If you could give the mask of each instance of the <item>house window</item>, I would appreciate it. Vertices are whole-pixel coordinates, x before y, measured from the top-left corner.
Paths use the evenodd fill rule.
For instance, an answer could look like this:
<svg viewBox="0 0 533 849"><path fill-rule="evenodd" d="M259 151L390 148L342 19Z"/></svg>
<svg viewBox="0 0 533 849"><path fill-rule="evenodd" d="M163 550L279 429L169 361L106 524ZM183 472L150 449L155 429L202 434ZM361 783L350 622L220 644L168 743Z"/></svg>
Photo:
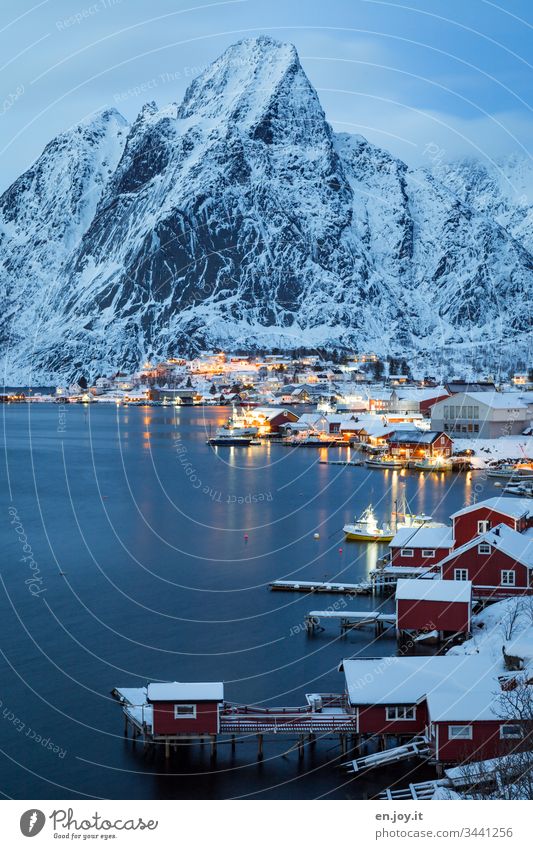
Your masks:
<svg viewBox="0 0 533 849"><path fill-rule="evenodd" d="M475 433L479 433L479 424L474 424L473 426L473 430Z"/></svg>
<svg viewBox="0 0 533 849"><path fill-rule="evenodd" d="M435 555L435 550L426 549L422 549L422 557L427 558L433 558Z"/></svg>
<svg viewBox="0 0 533 849"><path fill-rule="evenodd" d="M416 707L388 706L386 708L386 721L407 720L414 720L416 715Z"/></svg>
<svg viewBox="0 0 533 849"><path fill-rule="evenodd" d="M466 569L456 568L454 571L454 580L460 581L464 581L468 580L468 570Z"/></svg>
<svg viewBox="0 0 533 849"><path fill-rule="evenodd" d="M478 545L478 553L483 555L487 555L491 553L491 546L486 543L482 543Z"/></svg>
<svg viewBox="0 0 533 849"><path fill-rule="evenodd" d="M174 719L189 718L196 718L196 704L174 704Z"/></svg>
<svg viewBox="0 0 533 849"><path fill-rule="evenodd" d="M501 570L501 585L506 586L515 586L515 572L512 570Z"/></svg>
<svg viewBox="0 0 533 849"><path fill-rule="evenodd" d="M490 521L488 520L479 520L477 523L477 530L478 534L482 534L487 532L490 528Z"/></svg>
<svg viewBox="0 0 533 849"><path fill-rule="evenodd" d="M457 740L459 739L464 740L472 740L472 725L449 725L448 728L448 740Z"/></svg>
<svg viewBox="0 0 533 849"><path fill-rule="evenodd" d="M411 548L405 548L400 551L401 556L406 557L413 557L414 555L414 550Z"/></svg>
<svg viewBox="0 0 533 849"><path fill-rule="evenodd" d="M506 724L500 726L500 739L518 739L522 738L522 730L520 725L514 725Z"/></svg>

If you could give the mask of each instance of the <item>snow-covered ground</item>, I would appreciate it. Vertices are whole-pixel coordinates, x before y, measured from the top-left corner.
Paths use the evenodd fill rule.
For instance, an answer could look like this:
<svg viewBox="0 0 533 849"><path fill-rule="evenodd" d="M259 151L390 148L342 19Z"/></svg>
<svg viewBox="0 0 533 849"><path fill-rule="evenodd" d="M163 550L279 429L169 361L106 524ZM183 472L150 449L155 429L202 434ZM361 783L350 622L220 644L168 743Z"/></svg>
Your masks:
<svg viewBox="0 0 533 849"><path fill-rule="evenodd" d="M491 461L512 459L523 460L533 460L533 436L512 435L491 439L453 439L454 454L467 449L473 449L475 453L471 459L473 467L482 469Z"/></svg>
<svg viewBox="0 0 533 849"><path fill-rule="evenodd" d="M462 644L451 648L447 654L465 655L480 654L502 662L502 673L506 671L503 663L502 646L506 647L507 653L513 654L513 648L517 651L524 652L524 644L531 646L531 657L529 664L533 672L533 597L522 597L515 599L507 599L486 607L484 611L472 617L472 638Z"/></svg>

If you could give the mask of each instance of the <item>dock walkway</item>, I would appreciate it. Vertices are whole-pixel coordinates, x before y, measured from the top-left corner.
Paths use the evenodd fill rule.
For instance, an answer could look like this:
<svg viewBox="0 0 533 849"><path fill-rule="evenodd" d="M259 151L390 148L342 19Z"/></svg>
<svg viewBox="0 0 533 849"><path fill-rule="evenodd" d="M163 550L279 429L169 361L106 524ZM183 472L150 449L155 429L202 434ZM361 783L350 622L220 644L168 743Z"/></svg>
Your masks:
<svg viewBox="0 0 533 849"><path fill-rule="evenodd" d="M316 629L324 630L324 626L320 623L327 620L335 620L339 622L341 634L347 632L345 631L371 626L375 627L376 637L382 634L387 626L396 626L396 613L381 613L377 611L345 611L319 610L314 610L308 612L305 618L305 626L309 633L313 633Z"/></svg>
<svg viewBox="0 0 533 849"><path fill-rule="evenodd" d="M368 755L341 764L349 772L357 774L369 769L395 763L415 757L427 758L430 754L430 748L427 739L422 735L414 738L406 744Z"/></svg>
<svg viewBox="0 0 533 849"><path fill-rule="evenodd" d="M369 581L365 581L357 583L337 582L310 581L275 580L268 585L271 590L283 591L304 592L354 594L354 595L371 593L373 588L373 583Z"/></svg>

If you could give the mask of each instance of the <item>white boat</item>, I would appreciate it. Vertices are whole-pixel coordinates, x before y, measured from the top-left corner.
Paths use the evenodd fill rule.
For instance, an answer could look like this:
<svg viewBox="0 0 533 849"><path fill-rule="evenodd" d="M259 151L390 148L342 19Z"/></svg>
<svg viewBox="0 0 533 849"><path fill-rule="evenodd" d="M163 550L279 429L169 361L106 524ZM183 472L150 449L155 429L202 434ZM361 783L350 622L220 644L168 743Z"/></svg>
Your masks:
<svg viewBox="0 0 533 849"><path fill-rule="evenodd" d="M385 468L396 469L403 468L405 462L399 458L388 455L382 455L384 456L369 458L365 460L365 465L372 468Z"/></svg>
<svg viewBox="0 0 533 849"><path fill-rule="evenodd" d="M450 458L438 457L428 457L415 462L413 467L418 470L435 472L450 471L452 468L452 463Z"/></svg>
<svg viewBox="0 0 533 849"><path fill-rule="evenodd" d="M487 477L510 479L512 478L516 479L520 479L524 476L530 476L532 472L532 466L526 464L522 465L516 464L504 463L499 466L487 469Z"/></svg>
<svg viewBox="0 0 533 849"><path fill-rule="evenodd" d="M247 446L253 443L253 435L240 428L233 428L223 427L216 430L215 435L207 440L207 444L217 446L227 445L230 446Z"/></svg>
<svg viewBox="0 0 533 849"><path fill-rule="evenodd" d="M343 531L347 541L376 542L388 542L392 540L394 532L389 525L384 524L380 527L377 522L372 506L373 505L369 505L355 522L344 526Z"/></svg>

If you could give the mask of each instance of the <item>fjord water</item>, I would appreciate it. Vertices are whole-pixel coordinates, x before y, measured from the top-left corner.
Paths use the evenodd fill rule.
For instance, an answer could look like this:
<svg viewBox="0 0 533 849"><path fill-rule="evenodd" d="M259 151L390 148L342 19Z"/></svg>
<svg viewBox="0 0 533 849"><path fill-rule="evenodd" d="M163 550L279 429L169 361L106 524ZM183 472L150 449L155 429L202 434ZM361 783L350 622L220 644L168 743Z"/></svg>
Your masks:
<svg viewBox="0 0 533 849"><path fill-rule="evenodd" d="M391 600L268 592L267 584L276 578L362 580L386 549L343 542L342 525L372 502L380 520L389 520L395 499L405 490L411 508L444 521L471 498L474 475L429 475L320 464L319 459L346 457L346 449L288 448L278 444L214 449L206 444L208 433L227 418L227 408L155 408L34 404L3 407L1 619L0 790L9 798L269 798L362 797L383 786L384 776L348 782L337 766L338 751L331 739L321 741L299 761L291 739L265 740L265 761L257 763L255 741L220 747L215 768L210 763L208 747L184 746L166 765L163 758L143 760L142 746L124 738L121 710L109 694L114 686L141 686L152 680L224 680L228 701L281 705L304 704L306 692L341 692L344 678L336 669L342 657L388 655L398 650L392 635L375 640L371 631L340 637L335 623L311 639L302 628L306 611L335 605L337 609L392 608Z"/></svg>

